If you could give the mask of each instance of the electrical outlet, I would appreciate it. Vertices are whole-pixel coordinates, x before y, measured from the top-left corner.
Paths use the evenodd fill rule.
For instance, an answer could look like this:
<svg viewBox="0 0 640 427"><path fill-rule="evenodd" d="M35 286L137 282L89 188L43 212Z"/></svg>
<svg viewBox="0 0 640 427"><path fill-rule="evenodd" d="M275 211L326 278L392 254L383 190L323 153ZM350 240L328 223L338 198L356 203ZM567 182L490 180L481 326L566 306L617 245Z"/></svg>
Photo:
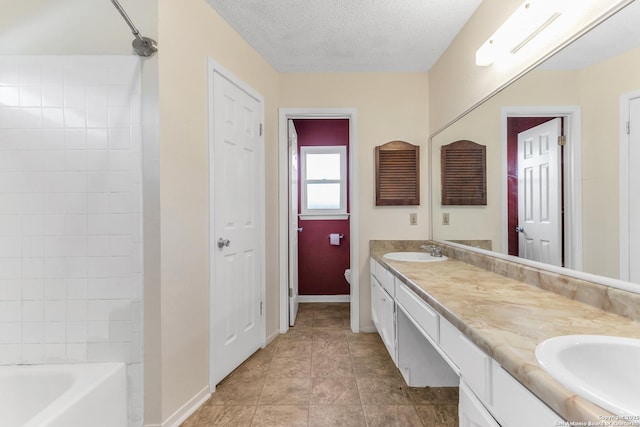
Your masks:
<svg viewBox="0 0 640 427"><path fill-rule="evenodd" d="M450 224L450 220L449 213L442 213L442 225L448 225Z"/></svg>
<svg viewBox="0 0 640 427"><path fill-rule="evenodd" d="M409 217L410 221L410 225L417 225L417 213L410 213Z"/></svg>

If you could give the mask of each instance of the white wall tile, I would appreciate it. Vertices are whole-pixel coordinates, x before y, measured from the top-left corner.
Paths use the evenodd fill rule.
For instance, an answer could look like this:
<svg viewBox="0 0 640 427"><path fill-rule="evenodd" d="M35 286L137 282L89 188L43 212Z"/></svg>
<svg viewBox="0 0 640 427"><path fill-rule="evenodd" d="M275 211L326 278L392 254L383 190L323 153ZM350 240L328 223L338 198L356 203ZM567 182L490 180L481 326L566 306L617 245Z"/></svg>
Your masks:
<svg viewBox="0 0 640 427"><path fill-rule="evenodd" d="M66 278L60 278L58 279L45 279L44 284L44 299L47 301L57 301L66 299Z"/></svg>
<svg viewBox="0 0 640 427"><path fill-rule="evenodd" d="M22 305L20 301L0 301L0 322L20 322L22 319Z"/></svg>
<svg viewBox="0 0 640 427"><path fill-rule="evenodd" d="M22 239L22 256L29 257L44 257L44 237L40 235L41 236L24 236Z"/></svg>
<svg viewBox="0 0 640 427"><path fill-rule="evenodd" d="M87 321L76 321L66 320L66 339L67 343L87 343Z"/></svg>
<svg viewBox="0 0 640 427"><path fill-rule="evenodd" d="M105 171L109 170L109 152L106 150L88 150L87 153L87 170L92 171Z"/></svg>
<svg viewBox="0 0 640 427"><path fill-rule="evenodd" d="M50 319L46 319L46 307L47 303L45 303L45 320L50 320L45 323L45 330L44 332L45 336L44 343L56 343L60 344L66 342L66 323L63 321L55 321Z"/></svg>
<svg viewBox="0 0 640 427"><path fill-rule="evenodd" d="M107 321L110 319L111 311L111 301L104 299L106 300L89 300L87 303L87 316L89 321Z"/></svg>
<svg viewBox="0 0 640 427"><path fill-rule="evenodd" d="M109 321L102 320L100 321L88 321L87 339L89 343L104 342L109 342Z"/></svg>
<svg viewBox="0 0 640 427"><path fill-rule="evenodd" d="M66 318L67 321L80 322L86 326L86 323L88 319L88 304L86 300L67 300L66 303L66 311L67 309Z"/></svg>
<svg viewBox="0 0 640 427"><path fill-rule="evenodd" d="M64 278L66 274L66 259L62 256L58 257L54 255L49 257L45 256L44 265L44 276L46 279L57 278ZM61 242L63 254L64 252L64 243ZM45 239L45 254L46 252L46 244L47 244ZM64 238L60 241L64 242Z"/></svg>
<svg viewBox="0 0 640 427"><path fill-rule="evenodd" d="M0 86L0 105L7 107L16 107L20 105L20 92L19 87L15 86Z"/></svg>
<svg viewBox="0 0 640 427"><path fill-rule="evenodd" d="M36 343L43 343L44 339L44 322L24 322L22 326L22 342L25 343L35 344Z"/></svg>
<svg viewBox="0 0 640 427"><path fill-rule="evenodd" d="M0 236L0 257L7 258L20 258L22 255L22 238L19 236Z"/></svg>
<svg viewBox="0 0 640 427"><path fill-rule="evenodd" d="M0 56L0 273L0 363L65 363L77 361L123 361L130 363L128 381L132 386L130 420L142 420L142 351L141 208L141 109L138 59L131 57L75 57L71 56L15 57Z"/></svg>
<svg viewBox="0 0 640 427"><path fill-rule="evenodd" d="M0 300L5 301L18 301L24 298L23 295L22 284L22 280L10 279L0 279Z"/></svg>
<svg viewBox="0 0 640 427"><path fill-rule="evenodd" d="M82 362L87 361L87 342L82 342L80 343L68 343L66 347L66 355L67 361L72 362Z"/></svg>
<svg viewBox="0 0 640 427"><path fill-rule="evenodd" d="M20 89L20 105L24 107L42 107L42 86L21 86Z"/></svg>
<svg viewBox="0 0 640 427"><path fill-rule="evenodd" d="M107 278L89 278L87 286L87 298L90 300L108 300L110 297L110 278L106 277Z"/></svg>
<svg viewBox="0 0 640 427"><path fill-rule="evenodd" d="M87 278L68 278L66 281L66 289L67 293L66 297L68 301L71 300L87 300Z"/></svg>
<svg viewBox="0 0 640 427"><path fill-rule="evenodd" d="M23 257L22 260L21 272L16 276L25 279L40 279L44 278L45 274L44 267L44 257L31 258ZM20 269L20 264L15 260L11 268L15 268ZM7 273L10 268L6 268ZM1 267L0 271L2 271Z"/></svg>
<svg viewBox="0 0 640 427"><path fill-rule="evenodd" d="M105 235L109 234L110 226L110 216L106 214L88 214L88 235Z"/></svg>
<svg viewBox="0 0 640 427"><path fill-rule="evenodd" d="M44 345L41 343L23 343L22 348L22 358L21 363L28 364L39 364L44 362Z"/></svg>
<svg viewBox="0 0 640 427"><path fill-rule="evenodd" d="M88 274L88 258L83 256L81 257L66 257L66 275L67 279L86 278Z"/></svg>
<svg viewBox="0 0 640 427"><path fill-rule="evenodd" d="M87 240L88 242L88 255L92 257L107 257L110 255L109 238L110 237L102 235L100 236L89 236Z"/></svg>
<svg viewBox="0 0 640 427"><path fill-rule="evenodd" d="M33 301L42 302L44 298L44 279L22 279L22 297L24 301Z"/></svg>
<svg viewBox="0 0 640 427"><path fill-rule="evenodd" d="M62 107L64 104L64 90L62 85L58 86L44 85L42 88L42 103L43 107Z"/></svg>
<svg viewBox="0 0 640 427"><path fill-rule="evenodd" d="M109 111L108 107L100 105L91 105L87 107L86 111L87 121L87 128L109 128Z"/></svg>
<svg viewBox="0 0 640 427"><path fill-rule="evenodd" d="M0 364L4 365L7 364L15 364L17 360L21 360L22 354L21 356L22 344L14 343L12 344L0 344Z"/></svg>
<svg viewBox="0 0 640 427"><path fill-rule="evenodd" d="M86 136L86 145L88 149L93 150L105 150L109 148L108 135L107 129L87 129Z"/></svg>
<svg viewBox="0 0 640 427"><path fill-rule="evenodd" d="M62 363L66 361L66 344L62 343L44 343L44 355L45 363Z"/></svg>
<svg viewBox="0 0 640 427"><path fill-rule="evenodd" d="M0 344L13 344L21 342L22 334L22 322L12 322L14 323L6 322L0 322Z"/></svg>
<svg viewBox="0 0 640 427"><path fill-rule="evenodd" d="M26 300L22 302L22 320L25 322L42 322L44 319L44 302L40 300L41 301L30 301Z"/></svg>

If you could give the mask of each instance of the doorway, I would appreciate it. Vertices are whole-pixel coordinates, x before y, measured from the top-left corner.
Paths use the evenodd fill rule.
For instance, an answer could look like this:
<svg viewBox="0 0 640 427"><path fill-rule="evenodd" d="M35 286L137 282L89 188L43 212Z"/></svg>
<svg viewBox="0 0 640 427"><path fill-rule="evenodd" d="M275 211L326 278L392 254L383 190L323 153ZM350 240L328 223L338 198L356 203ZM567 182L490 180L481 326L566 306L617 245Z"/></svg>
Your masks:
<svg viewBox="0 0 640 427"><path fill-rule="evenodd" d="M508 168L508 230L512 230L508 237L508 251L510 255L564 267L564 226L562 198L563 178L562 168L563 156L563 146L559 143L558 136L563 134L561 117L509 117L507 150Z"/></svg>
<svg viewBox="0 0 640 427"><path fill-rule="evenodd" d="M580 107L572 106L551 106L549 107L502 107L502 199L503 209L502 252L510 255L519 256L518 243L516 235L517 217L517 206L517 199L512 196L518 192L513 190L518 185L517 178L517 170L512 170L515 164L514 159L518 154L509 149L509 140L514 138L510 134L509 122L513 119L520 119L520 131L546 121L550 118L561 118L566 142L563 148L563 160L560 174L564 177L560 190L562 194L560 202L564 219L562 226L563 242L562 255L565 267L580 270L582 266L582 241L581 188L581 123Z"/></svg>
<svg viewBox="0 0 640 427"><path fill-rule="evenodd" d="M348 124L348 139L349 143L347 155L348 163L348 200L357 201L357 162L356 113L355 109L279 109L279 208L280 215L279 222L281 231L279 243L280 265L280 333L286 333L291 322L291 308L296 305L291 303L291 296L295 296L295 291L291 291L291 261L289 257L290 249L290 238L292 233L299 234L298 227L295 221L290 220L291 213L289 192L291 187L290 170L291 172L288 125L288 120L346 120ZM349 288L350 316L350 324L352 331L359 332L359 319L358 238L357 203L351 203L349 211L349 220L348 231L351 243L349 247L349 265L351 269L351 284ZM327 237L327 245L330 245L329 234Z"/></svg>
<svg viewBox="0 0 640 427"><path fill-rule="evenodd" d="M327 118L325 119L298 119L289 121L297 136L299 171L299 177L289 177L299 194L295 198L298 202L293 220L298 222L291 230L297 228L298 233L290 233L298 236L297 251L290 245L290 263L297 263L298 293L294 288L293 295L298 294L300 302L350 302L349 284L344 273L350 268L349 261L350 236L349 219L348 175L349 120ZM290 310L290 325L293 326L294 315ZM295 284L296 278L290 276L290 282Z"/></svg>

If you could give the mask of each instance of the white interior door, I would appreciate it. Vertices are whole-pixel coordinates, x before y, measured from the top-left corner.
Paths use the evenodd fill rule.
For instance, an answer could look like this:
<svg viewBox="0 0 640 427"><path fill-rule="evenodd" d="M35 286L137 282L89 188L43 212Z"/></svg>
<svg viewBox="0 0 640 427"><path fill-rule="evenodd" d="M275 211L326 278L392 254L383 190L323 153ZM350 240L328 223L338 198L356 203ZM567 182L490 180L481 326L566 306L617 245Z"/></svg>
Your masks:
<svg viewBox="0 0 640 427"><path fill-rule="evenodd" d="M640 283L640 168L635 165L640 165L640 98L634 98L629 103L629 137L628 176L628 201L629 211L628 215L629 233L629 258L628 262L629 270L629 276L628 280L636 283Z"/></svg>
<svg viewBox="0 0 640 427"><path fill-rule="evenodd" d="M528 259L561 266L562 261L561 171L560 150L558 139L562 131L562 124L561 119L557 118L518 134L518 201L519 233L519 256Z"/></svg>
<svg viewBox="0 0 640 427"><path fill-rule="evenodd" d="M238 366L260 347L262 334L262 261L264 256L261 243L260 184L259 174L262 169L263 156L261 131L262 103L214 70L213 75L213 116L212 191L212 221L211 248L213 264L211 293L212 363L211 372L212 384L216 384Z"/></svg>
<svg viewBox="0 0 640 427"><path fill-rule="evenodd" d="M298 296L298 234L299 230L298 221L298 189L299 185L298 174L298 140L297 134L293 120L288 120L289 162L289 199L290 203L289 216L289 306L289 325L294 326L297 314L299 301Z"/></svg>

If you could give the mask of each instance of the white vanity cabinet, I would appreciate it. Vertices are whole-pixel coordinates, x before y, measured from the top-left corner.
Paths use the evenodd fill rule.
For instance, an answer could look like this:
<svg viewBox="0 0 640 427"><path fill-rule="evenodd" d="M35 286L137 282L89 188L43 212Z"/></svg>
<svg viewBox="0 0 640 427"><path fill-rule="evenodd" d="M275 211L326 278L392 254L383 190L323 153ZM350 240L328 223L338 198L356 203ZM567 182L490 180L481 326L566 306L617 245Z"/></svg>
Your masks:
<svg viewBox="0 0 640 427"><path fill-rule="evenodd" d="M373 321L392 358L409 386L423 387L460 386L459 417L461 427L553 427L564 424L564 420L508 373L494 360L469 339L466 335L441 315L406 284L387 270L379 263L371 258L371 297Z"/></svg>

